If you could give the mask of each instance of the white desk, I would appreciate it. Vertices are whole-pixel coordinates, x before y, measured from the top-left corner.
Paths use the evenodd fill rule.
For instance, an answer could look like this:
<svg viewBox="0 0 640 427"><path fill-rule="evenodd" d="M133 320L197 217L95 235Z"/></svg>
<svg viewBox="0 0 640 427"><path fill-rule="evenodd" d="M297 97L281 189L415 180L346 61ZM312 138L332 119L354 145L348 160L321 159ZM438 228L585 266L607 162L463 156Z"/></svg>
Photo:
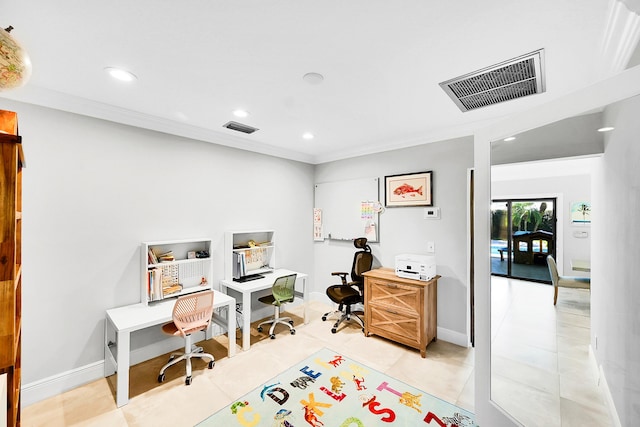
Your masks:
<svg viewBox="0 0 640 427"><path fill-rule="evenodd" d="M231 280L222 280L220 283L222 292L228 292L228 289L232 289L242 294L243 321L242 330L242 347L246 352L250 347L250 332L249 334L251 319L251 293L271 288L276 278L291 274L297 274L296 281L296 285L300 280L302 283L302 292L296 291L295 294L303 299L304 323L307 324L309 322L307 310L308 294L308 288L306 282L307 278L307 274L284 269L275 269L273 272L264 274L264 278L254 280L245 282L238 282Z"/></svg>
<svg viewBox="0 0 640 427"><path fill-rule="evenodd" d="M572 270L577 271L586 272L590 272L590 261L586 260L581 260L573 259L572 258L571 263Z"/></svg>
<svg viewBox="0 0 640 427"><path fill-rule="evenodd" d="M129 400L130 339L131 333L145 328L160 325L171 321L173 308L175 304L175 298L164 300L147 305L140 303L107 310L105 325L105 377L111 375L117 371L116 400L117 406L120 407L127 404ZM229 342L228 357L235 356L236 325L235 300L222 292L214 291L214 308L227 306L227 319L223 319L214 313L212 321L227 329ZM115 333L116 343L111 343L109 337L110 327ZM116 350L115 359L110 345L116 344ZM206 333L207 339L211 338L210 328Z"/></svg>

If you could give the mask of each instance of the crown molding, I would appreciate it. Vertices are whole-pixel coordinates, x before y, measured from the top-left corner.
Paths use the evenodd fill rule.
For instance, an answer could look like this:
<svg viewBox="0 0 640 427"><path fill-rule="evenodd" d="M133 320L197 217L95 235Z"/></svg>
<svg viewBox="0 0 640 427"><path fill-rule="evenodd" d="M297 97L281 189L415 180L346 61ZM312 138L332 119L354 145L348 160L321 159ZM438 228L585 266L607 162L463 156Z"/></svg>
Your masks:
<svg viewBox="0 0 640 427"><path fill-rule="evenodd" d="M178 136L220 145L300 162L313 164L315 160L313 156L302 153L284 149L248 139L238 137L221 132L142 113L127 109L98 102L36 86L27 84L23 87L6 93L2 93L2 97L13 100L117 123Z"/></svg>

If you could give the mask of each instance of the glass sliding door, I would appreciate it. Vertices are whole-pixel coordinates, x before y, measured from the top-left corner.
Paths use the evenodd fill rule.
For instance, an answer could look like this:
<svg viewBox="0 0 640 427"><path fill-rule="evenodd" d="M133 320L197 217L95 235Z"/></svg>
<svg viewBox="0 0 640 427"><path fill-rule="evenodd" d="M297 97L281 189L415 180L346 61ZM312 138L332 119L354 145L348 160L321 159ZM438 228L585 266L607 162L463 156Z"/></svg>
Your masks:
<svg viewBox="0 0 640 427"><path fill-rule="evenodd" d="M550 283L550 278L546 262L546 255L555 255L556 227L555 197L547 199L515 199L493 200L491 207L491 274L533 281Z"/></svg>

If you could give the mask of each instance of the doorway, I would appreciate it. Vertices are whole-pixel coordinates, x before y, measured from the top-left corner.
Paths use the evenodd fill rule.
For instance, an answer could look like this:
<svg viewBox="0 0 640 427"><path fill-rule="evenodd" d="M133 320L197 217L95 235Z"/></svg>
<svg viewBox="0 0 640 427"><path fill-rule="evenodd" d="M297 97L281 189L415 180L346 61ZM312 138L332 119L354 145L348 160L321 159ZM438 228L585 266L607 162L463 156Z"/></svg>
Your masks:
<svg viewBox="0 0 640 427"><path fill-rule="evenodd" d="M501 199L493 200L491 206L491 271L492 275L514 278L536 282L551 283L550 277L546 261L547 255L556 255L556 198L537 198L535 199Z"/></svg>

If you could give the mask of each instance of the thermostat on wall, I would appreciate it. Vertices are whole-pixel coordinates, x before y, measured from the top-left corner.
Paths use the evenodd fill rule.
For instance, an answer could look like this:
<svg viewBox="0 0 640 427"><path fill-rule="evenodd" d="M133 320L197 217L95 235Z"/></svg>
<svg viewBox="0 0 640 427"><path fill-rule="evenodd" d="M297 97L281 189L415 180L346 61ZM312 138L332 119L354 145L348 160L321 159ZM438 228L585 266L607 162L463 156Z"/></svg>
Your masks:
<svg viewBox="0 0 640 427"><path fill-rule="evenodd" d="M440 219L440 208L438 207L428 207L424 209L424 219Z"/></svg>

